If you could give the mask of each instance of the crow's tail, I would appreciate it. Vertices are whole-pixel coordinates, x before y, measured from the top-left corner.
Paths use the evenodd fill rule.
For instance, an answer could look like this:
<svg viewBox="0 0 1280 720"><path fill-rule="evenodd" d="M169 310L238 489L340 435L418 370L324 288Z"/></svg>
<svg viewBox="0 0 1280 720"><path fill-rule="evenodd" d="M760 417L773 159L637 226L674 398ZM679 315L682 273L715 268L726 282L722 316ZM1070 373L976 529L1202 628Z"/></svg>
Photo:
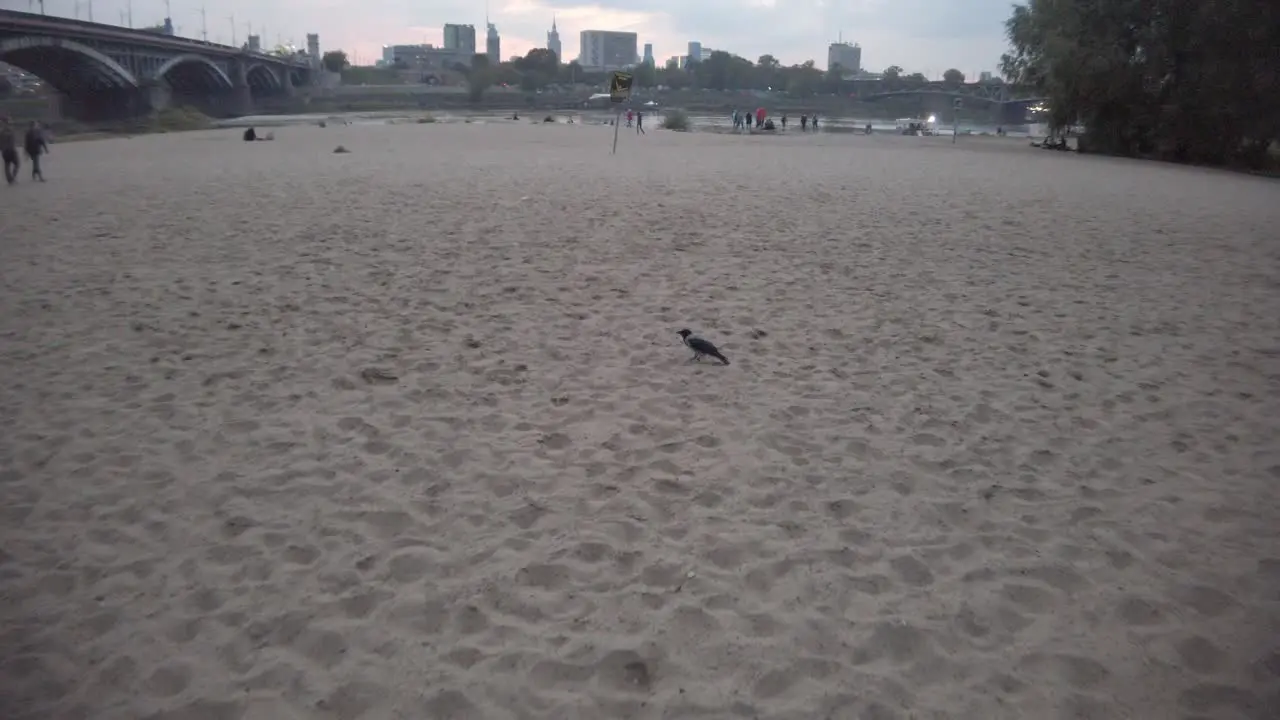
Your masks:
<svg viewBox="0 0 1280 720"><path fill-rule="evenodd" d="M730 361L721 353L718 352L713 355L725 365L729 365Z"/></svg>

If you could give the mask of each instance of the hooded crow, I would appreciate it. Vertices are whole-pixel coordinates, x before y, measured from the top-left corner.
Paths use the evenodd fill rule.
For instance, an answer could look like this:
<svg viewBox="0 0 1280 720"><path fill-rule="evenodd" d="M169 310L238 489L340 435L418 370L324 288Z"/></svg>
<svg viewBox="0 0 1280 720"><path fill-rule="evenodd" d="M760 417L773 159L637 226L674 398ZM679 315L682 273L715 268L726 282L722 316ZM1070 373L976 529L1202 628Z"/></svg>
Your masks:
<svg viewBox="0 0 1280 720"><path fill-rule="evenodd" d="M684 344L690 348L695 354L690 361L700 361L703 356L708 356L713 357L719 360L725 365L730 365L729 360L710 342L702 338L693 335L691 331L687 329L683 329L677 332L682 338Z"/></svg>

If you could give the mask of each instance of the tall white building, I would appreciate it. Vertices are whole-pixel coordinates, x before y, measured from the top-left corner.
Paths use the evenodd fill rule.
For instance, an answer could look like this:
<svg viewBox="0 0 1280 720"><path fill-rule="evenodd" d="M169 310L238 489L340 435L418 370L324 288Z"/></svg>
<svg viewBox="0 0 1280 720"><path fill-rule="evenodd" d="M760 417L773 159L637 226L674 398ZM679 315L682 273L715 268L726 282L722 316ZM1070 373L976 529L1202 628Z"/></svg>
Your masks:
<svg viewBox="0 0 1280 720"><path fill-rule="evenodd" d="M625 32L590 30L580 32L580 54L577 62L584 67L593 70L616 70L634 65L637 57L638 34L631 32Z"/></svg>
<svg viewBox="0 0 1280 720"><path fill-rule="evenodd" d="M491 64L496 65L502 62L500 47L500 37L495 25L491 23L487 23L486 50L486 54Z"/></svg>
<svg viewBox="0 0 1280 720"><path fill-rule="evenodd" d="M690 41L688 44L687 56L686 64L695 64L702 61L703 57L703 53L702 44L698 41Z"/></svg>
<svg viewBox="0 0 1280 720"><path fill-rule="evenodd" d="M828 69L837 65L846 73L857 73L861 71L861 49L859 45L842 42L837 42L829 45L828 54Z"/></svg>
<svg viewBox="0 0 1280 720"><path fill-rule="evenodd" d="M562 47L555 19L553 15L553 24L551 29L547 34L547 49L554 53L559 61L563 62Z"/></svg>
<svg viewBox="0 0 1280 720"><path fill-rule="evenodd" d="M445 24L443 32L445 49L466 53L474 54L476 50L476 42L475 29L473 25L453 24Z"/></svg>

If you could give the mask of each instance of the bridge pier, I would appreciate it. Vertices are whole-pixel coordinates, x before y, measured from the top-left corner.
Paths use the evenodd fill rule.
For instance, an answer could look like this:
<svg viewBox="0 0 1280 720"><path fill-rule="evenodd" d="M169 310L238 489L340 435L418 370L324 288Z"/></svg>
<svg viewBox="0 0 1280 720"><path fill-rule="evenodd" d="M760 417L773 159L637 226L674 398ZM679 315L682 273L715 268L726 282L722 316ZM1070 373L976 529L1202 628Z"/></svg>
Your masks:
<svg viewBox="0 0 1280 720"><path fill-rule="evenodd" d="M150 112L157 112L170 108L174 103L174 95L168 84L160 80L152 80L145 83L138 89L143 101L143 107Z"/></svg>
<svg viewBox="0 0 1280 720"><path fill-rule="evenodd" d="M131 89L116 89L112 90L102 90L75 96L64 94L58 96L56 112L60 117L69 118L85 122L105 122L130 119L147 113L150 107L148 98L139 90Z"/></svg>
<svg viewBox="0 0 1280 720"><path fill-rule="evenodd" d="M232 81L232 87L224 105L225 114L233 116L241 116L253 114L254 104L251 89L247 77L247 59L240 57L232 60L229 74Z"/></svg>

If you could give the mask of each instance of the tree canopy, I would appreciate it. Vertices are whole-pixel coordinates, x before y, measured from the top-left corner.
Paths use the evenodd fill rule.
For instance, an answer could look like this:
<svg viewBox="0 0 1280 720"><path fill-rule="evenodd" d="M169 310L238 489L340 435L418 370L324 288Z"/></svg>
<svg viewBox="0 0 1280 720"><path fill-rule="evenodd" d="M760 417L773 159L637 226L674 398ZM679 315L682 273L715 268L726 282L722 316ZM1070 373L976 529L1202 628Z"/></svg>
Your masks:
<svg viewBox="0 0 1280 720"><path fill-rule="evenodd" d="M1211 4L1193 0L1032 0L1015 8L1005 27L1012 49L1002 57L1001 68L1007 79L1037 88L1047 99L1051 125L1058 129L1079 123L1086 129L1081 148L1116 154L1152 156L1186 162L1263 164L1271 144L1280 138L1280 21L1280 3L1257 0L1219 0Z"/></svg>
<svg viewBox="0 0 1280 720"><path fill-rule="evenodd" d="M330 72L339 73L346 69L350 65L347 54L341 50L335 50L326 52L322 55L321 62L324 68Z"/></svg>

